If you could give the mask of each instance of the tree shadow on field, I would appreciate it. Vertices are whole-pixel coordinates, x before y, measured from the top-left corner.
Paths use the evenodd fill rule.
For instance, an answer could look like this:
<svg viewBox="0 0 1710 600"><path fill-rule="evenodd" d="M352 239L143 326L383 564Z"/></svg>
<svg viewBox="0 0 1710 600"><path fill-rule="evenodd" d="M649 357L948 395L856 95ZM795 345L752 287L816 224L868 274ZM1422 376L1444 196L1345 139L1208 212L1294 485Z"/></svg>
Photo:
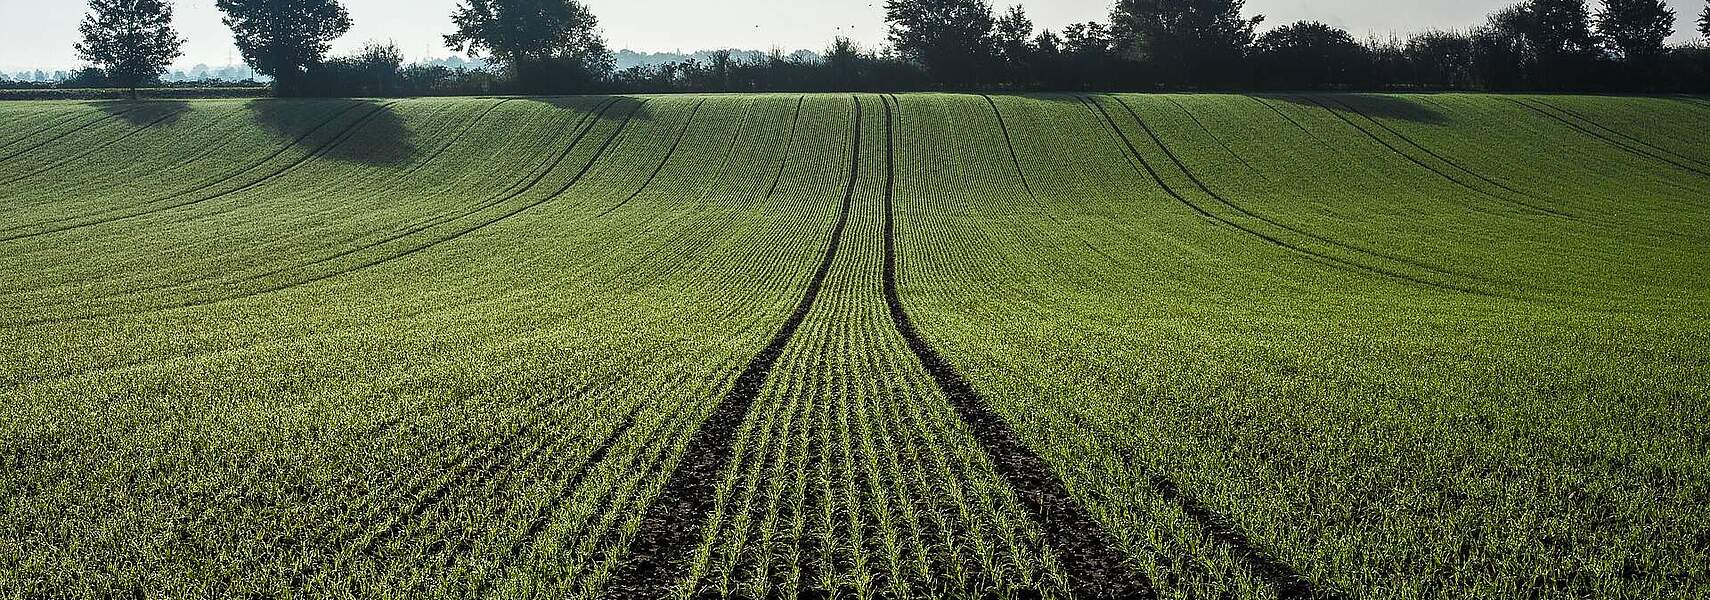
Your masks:
<svg viewBox="0 0 1710 600"><path fill-rule="evenodd" d="M1301 95L1286 95L1264 94L1259 96L1268 99L1294 104L1312 109L1326 108L1342 113L1356 112L1370 117L1433 125L1443 125L1448 123L1447 116L1424 103L1408 97L1383 94L1343 93L1310 93Z"/></svg>
<svg viewBox="0 0 1710 600"><path fill-rule="evenodd" d="M340 99L336 100L258 99L247 104L252 120L273 135L291 142L305 151L317 153L317 158L367 166L391 166L407 162L417 151L415 131L405 123L396 110L394 101Z"/></svg>
<svg viewBox="0 0 1710 600"><path fill-rule="evenodd" d="M166 125L172 125L190 112L189 103L179 100L127 100L94 102L90 104L103 112L138 127Z"/></svg>
<svg viewBox="0 0 1710 600"><path fill-rule="evenodd" d="M532 97L526 101L545 105L554 110L575 112L578 120L583 113L597 113L601 122L650 121L659 115L660 103L644 98L620 95L614 96L598 96ZM686 99L691 99L695 96L682 96Z"/></svg>

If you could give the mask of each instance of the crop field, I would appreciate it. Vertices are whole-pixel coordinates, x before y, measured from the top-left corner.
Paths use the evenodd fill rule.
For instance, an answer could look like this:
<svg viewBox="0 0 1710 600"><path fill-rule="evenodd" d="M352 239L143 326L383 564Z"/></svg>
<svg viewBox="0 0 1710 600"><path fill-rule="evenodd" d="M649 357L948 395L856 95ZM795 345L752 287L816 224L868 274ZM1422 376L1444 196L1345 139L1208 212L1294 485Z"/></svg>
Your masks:
<svg viewBox="0 0 1710 600"><path fill-rule="evenodd" d="M1710 598L1710 100L1690 97L1427 95L980 95L915 94L0 103L0 597L946 598Z"/></svg>

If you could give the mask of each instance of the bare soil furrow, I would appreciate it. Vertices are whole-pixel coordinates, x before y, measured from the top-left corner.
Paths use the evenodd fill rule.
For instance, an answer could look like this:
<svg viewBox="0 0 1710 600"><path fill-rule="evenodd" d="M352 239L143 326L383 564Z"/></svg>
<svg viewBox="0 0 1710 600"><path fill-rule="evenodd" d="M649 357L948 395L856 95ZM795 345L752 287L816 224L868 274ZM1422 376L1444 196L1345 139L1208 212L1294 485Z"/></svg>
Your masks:
<svg viewBox="0 0 1710 600"><path fill-rule="evenodd" d="M903 305L898 287L894 197L895 183L895 149L892 106L886 102L886 180L884 196L884 247L883 292L894 326L986 452L996 470L1014 488L1016 499L1030 512L1070 580L1070 588L1080 598L1134 598L1157 597L1151 583L1130 567L1104 528L1083 509L1041 458L1024 444L976 390L920 336Z"/></svg>
<svg viewBox="0 0 1710 600"><path fill-rule="evenodd" d="M832 230L826 251L799 304L764 349L752 359L708 418L697 428L659 496L653 501L630 544L631 555L617 572L605 595L610 598L661 598L669 595L685 574L685 566L701 537L708 515L715 505L717 475L730 463L736 435L777 361L814 305L835 260L847 224L859 174L862 108L859 98L854 98L850 172L838 221Z"/></svg>

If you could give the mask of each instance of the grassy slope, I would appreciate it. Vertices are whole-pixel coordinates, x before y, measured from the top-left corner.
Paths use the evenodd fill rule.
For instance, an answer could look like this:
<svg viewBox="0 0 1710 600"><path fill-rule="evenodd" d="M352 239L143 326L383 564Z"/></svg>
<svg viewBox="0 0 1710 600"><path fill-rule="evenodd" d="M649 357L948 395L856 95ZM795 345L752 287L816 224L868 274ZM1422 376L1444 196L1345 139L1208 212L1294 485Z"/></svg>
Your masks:
<svg viewBox="0 0 1710 600"><path fill-rule="evenodd" d="M0 363L0 590L108 595L138 588L172 596L315 590L596 595L688 437L792 309L825 252L849 179L853 103L845 96L709 97L3 104L0 145L0 323L11 346ZM1243 552L1263 552L1322 586L1366 596L1569 594L1661 596L1704 593L1710 476L1709 285L1709 109L1695 99L1439 96L1198 96L1000 97L908 95L896 105L895 190L901 295L923 330L1117 538L1124 554L1167 595L1272 593ZM757 594L804 589L947 596L1063 589L1035 529L890 323L879 289L886 152L880 98L866 95L849 220L824 290L754 405L686 590Z"/></svg>

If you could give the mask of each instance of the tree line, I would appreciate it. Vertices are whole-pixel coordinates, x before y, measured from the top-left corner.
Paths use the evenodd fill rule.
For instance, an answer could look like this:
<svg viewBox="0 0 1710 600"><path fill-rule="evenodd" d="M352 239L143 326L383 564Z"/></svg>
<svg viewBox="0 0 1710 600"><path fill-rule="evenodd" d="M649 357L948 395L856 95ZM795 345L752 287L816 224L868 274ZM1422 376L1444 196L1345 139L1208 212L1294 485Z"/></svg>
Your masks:
<svg viewBox="0 0 1710 600"><path fill-rule="evenodd" d="M740 57L724 50L699 59L618 69L593 13L580 0L462 0L452 10L453 31L443 37L447 49L485 59L486 69L406 64L394 43L371 43L351 56L328 56L332 42L349 31L352 19L339 0L216 0L246 64L273 80L275 94L369 96L510 93L536 94L675 91L1050 90L1432 89L1681 92L1710 92L1710 49L1702 40L1670 46L1677 14L1658 0L1568 0L1524 0L1489 15L1485 22L1462 30L1421 32L1403 37L1357 39L1348 31L1312 20L1261 30L1265 18L1245 15L1244 0L1116 0L1107 22L1078 23L1058 31L1038 30L1020 5L998 12L988 0L886 0L887 44L872 50L836 37L822 55L803 53ZM181 53L182 40L173 28L171 0L90 0L76 50L108 83L133 89L157 80ZM1710 39L1710 4L1697 19L1699 34Z"/></svg>

